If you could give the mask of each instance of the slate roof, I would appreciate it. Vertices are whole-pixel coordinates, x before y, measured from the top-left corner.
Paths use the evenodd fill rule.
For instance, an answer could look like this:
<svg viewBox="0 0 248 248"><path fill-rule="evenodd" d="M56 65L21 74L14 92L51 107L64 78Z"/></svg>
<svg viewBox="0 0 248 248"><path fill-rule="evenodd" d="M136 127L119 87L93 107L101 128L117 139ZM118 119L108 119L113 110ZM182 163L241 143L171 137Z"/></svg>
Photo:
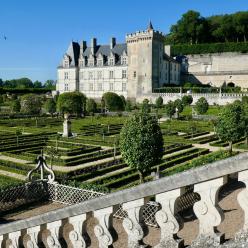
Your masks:
<svg viewBox="0 0 248 248"><path fill-rule="evenodd" d="M117 55L117 60L116 65L120 64L120 56L123 54L124 50L127 54L127 46L124 42L123 44L116 44L111 50L110 45L97 45L96 47L96 51L94 55L96 57L101 53L105 58L110 56L111 54L112 53L116 55ZM71 42L66 53L69 57L70 56L71 61L70 62L70 67L74 67L78 66L78 61L80 54L80 47L79 43L75 42ZM91 47L87 47L84 52L83 55L84 57L88 58L91 53ZM60 67L64 66L63 65L63 58L59 66ZM107 64L107 63L108 62L104 63Z"/></svg>

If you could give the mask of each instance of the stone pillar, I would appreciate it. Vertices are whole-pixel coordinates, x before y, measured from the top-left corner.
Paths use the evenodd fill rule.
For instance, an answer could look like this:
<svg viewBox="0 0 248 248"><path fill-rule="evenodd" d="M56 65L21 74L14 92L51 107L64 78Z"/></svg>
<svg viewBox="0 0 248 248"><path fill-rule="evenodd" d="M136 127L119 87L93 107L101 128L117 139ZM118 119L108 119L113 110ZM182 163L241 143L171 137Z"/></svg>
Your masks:
<svg viewBox="0 0 248 248"><path fill-rule="evenodd" d="M123 226L128 235L128 248L140 248L145 246L141 245L140 246L140 241L144 238L144 233L141 225L139 224L143 221L142 212L142 208L145 204L145 200L143 199L139 199L129 202L123 204L123 210L126 210L128 214L128 217L123 220Z"/></svg>
<svg viewBox="0 0 248 248"><path fill-rule="evenodd" d="M248 188L248 170L246 170L238 173L238 180L242 182L246 185L246 188L244 189L238 194L237 199L240 206L243 209L244 213L244 224L242 229L241 232L248 232L248 191L247 186Z"/></svg>
<svg viewBox="0 0 248 248"><path fill-rule="evenodd" d="M8 236L9 240L11 240L11 245L9 245L9 248L18 248L19 246L19 239L21 235L21 231L15 231L17 232L9 233Z"/></svg>
<svg viewBox="0 0 248 248"><path fill-rule="evenodd" d="M111 233L109 232L109 228L110 228L112 224L112 220L110 221L111 216L113 212L113 207L109 207L107 208L106 208L94 211L94 217L98 219L99 224L95 226L94 231L95 234L99 242L99 248L106 248L110 247L113 243L113 239Z"/></svg>
<svg viewBox="0 0 248 248"><path fill-rule="evenodd" d="M182 220L175 217L176 201L185 191L184 189L178 189L167 192L156 195L156 202L157 202L161 203L162 209L157 212L155 216L156 220L159 225L161 229L161 236L160 243L154 248L167 248L174 247L176 248L183 247L184 243L183 240L177 238L176 235L182 227L182 223L183 224Z"/></svg>
<svg viewBox="0 0 248 248"><path fill-rule="evenodd" d="M70 137L72 136L71 127L71 123L69 119L69 115L67 114L65 114L64 119L65 119L63 125L63 137Z"/></svg>
<svg viewBox="0 0 248 248"><path fill-rule="evenodd" d="M51 231L50 232L50 235L47 236L47 247L50 248L61 248L61 246L59 242L59 230L62 224L62 222L61 220L50 223L47 223L47 230Z"/></svg>
<svg viewBox="0 0 248 248"><path fill-rule="evenodd" d="M34 226L36 227L29 228L27 229L27 233L30 237L30 238L27 242L27 248L39 248L38 245L38 235L40 230L40 226Z"/></svg>
<svg viewBox="0 0 248 248"><path fill-rule="evenodd" d="M0 247L2 247L3 239L4 239L2 234L0 237Z"/></svg>
<svg viewBox="0 0 248 248"><path fill-rule="evenodd" d="M86 220L86 214L81 214L83 215L74 216L69 218L69 223L73 225L74 230L70 231L69 236L69 238L72 244L73 248L86 248L86 243L82 235L83 229L83 225Z"/></svg>
<svg viewBox="0 0 248 248"><path fill-rule="evenodd" d="M206 244L207 243L213 246L218 245L222 242L223 235L215 232L214 227L218 226L223 220L224 216L223 212L218 205L218 192L221 186L225 184L227 180L227 176L211 180L194 185L194 191L200 195L201 200L195 203L193 208L195 213L199 220L199 232L197 240L192 244L198 247L202 243Z"/></svg>

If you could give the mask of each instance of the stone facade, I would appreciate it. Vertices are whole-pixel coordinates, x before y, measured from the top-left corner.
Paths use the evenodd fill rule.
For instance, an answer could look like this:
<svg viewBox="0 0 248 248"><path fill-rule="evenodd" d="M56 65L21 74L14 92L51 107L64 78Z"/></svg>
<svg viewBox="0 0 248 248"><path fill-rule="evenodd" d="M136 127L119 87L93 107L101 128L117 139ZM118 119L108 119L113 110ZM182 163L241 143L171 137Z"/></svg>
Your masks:
<svg viewBox="0 0 248 248"><path fill-rule="evenodd" d="M223 85L233 84L242 88L248 88L248 54L236 53L222 53L220 54L208 54L188 55L186 56L188 63L186 68L184 68L187 73L184 76L184 81L196 83L209 84L216 87L219 87Z"/></svg>
<svg viewBox="0 0 248 248"><path fill-rule="evenodd" d="M154 30L150 22L147 30L134 33L126 36L126 44L117 44L115 38L111 38L109 45L98 45L97 40L93 38L89 47L84 40L81 44L74 42L71 43L58 68L58 77L56 89L59 93L75 91L83 92L86 96L91 98L100 99L105 92L114 92L127 98L134 99L144 94L151 94L154 88L162 87L165 84L171 83L176 84L180 84L180 64L175 60L165 53L164 40L163 34Z"/></svg>

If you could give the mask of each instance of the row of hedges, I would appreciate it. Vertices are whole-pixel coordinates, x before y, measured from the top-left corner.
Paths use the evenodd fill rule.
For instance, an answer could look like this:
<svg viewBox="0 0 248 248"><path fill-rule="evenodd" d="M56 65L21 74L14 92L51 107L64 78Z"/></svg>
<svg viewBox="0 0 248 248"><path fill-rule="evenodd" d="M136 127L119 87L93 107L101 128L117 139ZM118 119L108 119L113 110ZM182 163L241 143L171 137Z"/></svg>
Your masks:
<svg viewBox="0 0 248 248"><path fill-rule="evenodd" d="M218 137L215 135L210 135L210 136L199 138L194 140L194 142L199 144L203 144L211 142L218 140Z"/></svg>
<svg viewBox="0 0 248 248"><path fill-rule="evenodd" d="M137 172L129 172L127 175L121 178L114 179L108 182L106 182L102 185L109 188L114 189L122 187L126 184L131 182L134 183L139 180L139 176ZM210 151L207 149L200 149L202 150L197 149L199 150L193 153L187 154L184 156L178 157L174 159L159 165L160 171L162 171L166 168L168 168L184 162L201 155L208 153ZM150 169L155 171L157 166L154 166ZM148 176L150 179L150 172L145 176Z"/></svg>
<svg viewBox="0 0 248 248"><path fill-rule="evenodd" d="M117 182L128 175L132 174L136 174L136 171L133 169L129 168L129 169L123 172L118 172L114 173L111 175L104 177L99 180L97 179L92 181L94 182L101 183L99 184L109 185L113 183L115 184L116 179L117 181ZM198 154L202 151L197 148L190 148L190 149L183 151L177 154L171 155L173 156L168 157L161 163L159 165L162 169L164 167L162 166L168 165L169 162L175 160L179 159L183 157L191 156L192 154L196 154L198 157ZM156 165L155 165L150 169L154 169L158 166Z"/></svg>
<svg viewBox="0 0 248 248"><path fill-rule="evenodd" d="M230 144L228 142L224 142L224 141L219 140L217 141L211 142L210 144L211 146L222 147L226 147ZM242 138L238 140L234 142L233 143L233 144L238 143L244 140L244 138Z"/></svg>
<svg viewBox="0 0 248 248"><path fill-rule="evenodd" d="M24 183L20 180L11 178L6 176L0 175L0 193L10 188L21 185L22 184Z"/></svg>
<svg viewBox="0 0 248 248"><path fill-rule="evenodd" d="M173 45L171 48L171 52L172 56L182 55L197 54L219 53L230 52L236 52L247 53L248 51L248 43L238 43L231 42L227 43L222 43L196 44L188 45L190 44Z"/></svg>

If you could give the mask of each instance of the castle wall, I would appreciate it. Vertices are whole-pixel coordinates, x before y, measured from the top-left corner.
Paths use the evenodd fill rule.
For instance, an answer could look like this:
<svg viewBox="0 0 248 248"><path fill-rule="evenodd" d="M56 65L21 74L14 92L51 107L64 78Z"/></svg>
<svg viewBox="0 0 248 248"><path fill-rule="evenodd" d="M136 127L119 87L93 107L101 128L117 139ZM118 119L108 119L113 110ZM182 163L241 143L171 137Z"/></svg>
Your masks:
<svg viewBox="0 0 248 248"><path fill-rule="evenodd" d="M196 82L206 84L210 84L213 86L222 86L224 82L227 84L231 82L240 87L247 88L248 86L248 54L236 53L223 53L219 54L207 54L191 55L187 55L189 65L188 70L189 75L186 75L184 81Z"/></svg>

